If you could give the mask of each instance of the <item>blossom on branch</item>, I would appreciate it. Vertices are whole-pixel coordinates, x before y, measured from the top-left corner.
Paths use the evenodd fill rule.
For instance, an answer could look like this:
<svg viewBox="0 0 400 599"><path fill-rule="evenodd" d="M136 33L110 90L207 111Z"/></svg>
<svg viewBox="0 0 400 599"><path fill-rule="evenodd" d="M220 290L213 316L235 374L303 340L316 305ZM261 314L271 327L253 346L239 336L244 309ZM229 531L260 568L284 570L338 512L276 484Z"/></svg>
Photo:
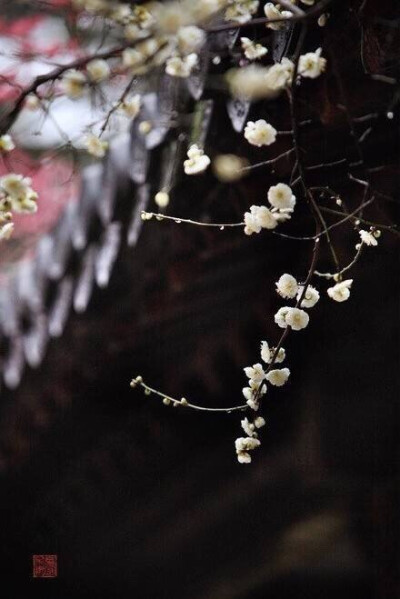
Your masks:
<svg viewBox="0 0 400 599"><path fill-rule="evenodd" d="M268 200L273 207L279 209L288 209L293 210L296 203L296 198L289 186L283 183L278 183L278 184L269 188L268 195Z"/></svg>
<svg viewBox="0 0 400 599"><path fill-rule="evenodd" d="M187 78L189 77L193 69L198 63L198 58L197 54L193 53L183 57L174 56L170 58L166 61L166 73L172 77Z"/></svg>
<svg viewBox="0 0 400 599"><path fill-rule="evenodd" d="M314 307L317 302L319 301L320 295L317 289L310 285L308 285L305 293L300 305L303 308L309 308ZM298 289L297 296L298 301L303 294L304 286L300 285Z"/></svg>
<svg viewBox="0 0 400 599"><path fill-rule="evenodd" d="M109 66L105 60L99 59L94 59L88 63L86 69L88 73L90 80L95 83L98 83L105 80L109 77L111 71Z"/></svg>
<svg viewBox="0 0 400 599"><path fill-rule="evenodd" d="M327 62L325 58L321 57L322 49L318 48L315 52L310 52L300 56L299 61L299 65L298 69L299 73L302 77L315 79L321 75L325 70Z"/></svg>
<svg viewBox="0 0 400 599"><path fill-rule="evenodd" d="M276 129L264 120L264 119L260 119L254 122L249 120L247 123L244 132L244 136L249 143L258 147L264 146L268 146L275 142L277 133Z"/></svg>
<svg viewBox="0 0 400 599"><path fill-rule="evenodd" d="M285 299L291 299L295 297L298 291L298 284L296 280L292 275L285 273L279 279L276 284L276 289L278 294Z"/></svg>
<svg viewBox="0 0 400 599"><path fill-rule="evenodd" d="M11 136L7 134L0 136L0 152L9 152L15 149L15 145L13 141Z"/></svg>
<svg viewBox="0 0 400 599"><path fill-rule="evenodd" d="M85 90L85 86L87 82L84 74L79 71L74 69L71 69L65 72L61 80L61 89L64 94L71 99L75 100L81 98L83 95Z"/></svg>
<svg viewBox="0 0 400 599"><path fill-rule="evenodd" d="M293 15L293 13L287 10L282 9L281 7L271 2L269 2L264 5L264 10L265 16L269 19L276 19L281 18L290 19ZM284 28L286 24L284 20L281 22L271 23L267 23L266 26L268 28L276 31Z"/></svg>
<svg viewBox="0 0 400 599"><path fill-rule="evenodd" d="M287 368L283 368L281 369L275 369L270 371L266 376L267 381L274 386L278 386L279 387L284 385L287 381L290 375L290 370Z"/></svg>
<svg viewBox="0 0 400 599"><path fill-rule="evenodd" d="M253 42L253 41L246 37L241 37L240 39L243 52L248 60L256 60L261 58L268 53L268 49L261 44Z"/></svg>
<svg viewBox="0 0 400 599"><path fill-rule="evenodd" d="M206 170L210 164L210 158L205 154L203 149L199 148L196 144L192 144L187 153L188 159L184 161L184 172L188 175L193 175L198 174Z"/></svg>
<svg viewBox="0 0 400 599"><path fill-rule="evenodd" d="M360 230L359 233L362 243L363 243L368 246L377 246L378 242L376 238L373 233L365 230Z"/></svg>
<svg viewBox="0 0 400 599"><path fill-rule="evenodd" d="M350 279L338 283L332 287L327 289L327 293L330 298L337 302L342 302L347 300L350 296L350 289L354 280Z"/></svg>
<svg viewBox="0 0 400 599"><path fill-rule="evenodd" d="M91 134L86 137L85 142L85 146L89 154L95 157L100 158L104 157L109 145L107 141L103 141L96 136Z"/></svg>

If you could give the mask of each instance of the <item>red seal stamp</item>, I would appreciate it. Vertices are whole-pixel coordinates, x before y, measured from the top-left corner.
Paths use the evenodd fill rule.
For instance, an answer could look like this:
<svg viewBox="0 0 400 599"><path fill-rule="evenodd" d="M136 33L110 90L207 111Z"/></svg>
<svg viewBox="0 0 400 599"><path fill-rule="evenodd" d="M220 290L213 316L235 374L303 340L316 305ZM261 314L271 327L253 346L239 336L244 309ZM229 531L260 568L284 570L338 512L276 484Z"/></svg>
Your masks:
<svg viewBox="0 0 400 599"><path fill-rule="evenodd" d="M57 577L57 555L33 555L33 578L53 578Z"/></svg>

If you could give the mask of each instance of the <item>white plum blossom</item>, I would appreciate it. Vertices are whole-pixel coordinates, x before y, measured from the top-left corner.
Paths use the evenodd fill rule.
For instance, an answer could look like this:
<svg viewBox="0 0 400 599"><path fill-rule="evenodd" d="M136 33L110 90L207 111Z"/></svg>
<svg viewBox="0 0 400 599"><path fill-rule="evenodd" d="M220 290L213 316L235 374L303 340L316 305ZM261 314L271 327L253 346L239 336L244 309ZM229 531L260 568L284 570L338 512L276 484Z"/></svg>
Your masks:
<svg viewBox="0 0 400 599"><path fill-rule="evenodd" d="M178 31L177 36L177 41L179 50L181 54L186 55L199 51L203 45L206 39L206 35L204 31L198 27L193 25L181 27Z"/></svg>
<svg viewBox="0 0 400 599"><path fill-rule="evenodd" d="M104 157L109 145L107 141L103 141L95 135L91 134L86 137L84 142L86 150L90 154L95 157L100 158Z"/></svg>
<svg viewBox="0 0 400 599"><path fill-rule="evenodd" d="M15 149L15 145L13 141L11 136L9 134L5 134L5 135L0 136L0 152L9 152Z"/></svg>
<svg viewBox="0 0 400 599"><path fill-rule="evenodd" d="M245 399L247 404L252 410L257 411L259 408L259 398L263 396L267 392L267 388L265 384L261 384L260 382L256 382L250 378L249 383L249 387L245 387L242 389L242 393Z"/></svg>
<svg viewBox="0 0 400 599"><path fill-rule="evenodd" d="M278 386L279 387L284 385L287 381L290 375L290 370L287 368L283 368L281 369L274 369L267 373L266 378L268 382L274 386Z"/></svg>
<svg viewBox="0 0 400 599"><path fill-rule="evenodd" d="M279 327L284 328L289 326L294 330L298 331L304 328L308 325L309 321L309 316L304 310L293 307L286 306L279 309L274 318L275 322Z"/></svg>
<svg viewBox="0 0 400 599"><path fill-rule="evenodd" d="M247 122L244 132L244 136L249 143L258 147L264 146L268 146L275 142L277 133L276 129L264 120L264 119L260 119L255 122L251 121Z"/></svg>
<svg viewBox="0 0 400 599"><path fill-rule="evenodd" d="M285 306L283 308L282 306L274 316L274 320L277 325L281 328L287 328L286 318L288 311L290 308Z"/></svg>
<svg viewBox="0 0 400 599"><path fill-rule="evenodd" d="M153 125L151 121L147 120L144 120L140 122L138 126L138 130L141 135L145 136L149 134L153 127Z"/></svg>
<svg viewBox="0 0 400 599"><path fill-rule="evenodd" d="M244 431L248 437L256 436L255 435L255 427L254 423L250 423L247 417L245 417L241 422L241 426Z"/></svg>
<svg viewBox="0 0 400 599"><path fill-rule="evenodd" d="M281 62L273 65L269 68L265 76L265 83L270 90L282 90L292 82L293 75L294 69L294 63L288 58L284 57Z"/></svg>
<svg viewBox="0 0 400 599"><path fill-rule="evenodd" d="M0 241L4 240L8 240L11 237L14 230L14 223L10 222L5 224L0 227Z"/></svg>
<svg viewBox="0 0 400 599"><path fill-rule="evenodd" d="M254 422L250 422L246 416L241 422L241 426L244 431L247 435L249 437L257 437L257 433L256 429L259 429L263 427L266 423L264 418L260 416L256 417L258 418L255 418Z"/></svg>
<svg viewBox="0 0 400 599"><path fill-rule="evenodd" d="M38 195L31 187L31 179L20 174L12 173L0 177L0 187L5 197L6 202L9 203L10 209L18 213L33 213L37 211L37 203Z"/></svg>
<svg viewBox="0 0 400 599"><path fill-rule="evenodd" d="M260 416L259 416L254 420L254 424L257 429L262 428L264 425L265 427L266 422L264 418Z"/></svg>
<svg viewBox="0 0 400 599"><path fill-rule="evenodd" d="M270 364L275 353L275 348L270 348L266 341L261 341L261 358L265 363ZM277 355L275 356L274 363L280 363L284 361L286 357L285 349L281 347L278 351Z"/></svg>
<svg viewBox="0 0 400 599"><path fill-rule="evenodd" d="M27 110L34 111L36 111L40 106L40 101L37 95L35 94L29 94L25 99L24 106Z"/></svg>
<svg viewBox="0 0 400 599"><path fill-rule="evenodd" d="M126 48L122 53L122 65L128 68L133 68L138 66L142 64L144 59L143 54L134 48Z"/></svg>
<svg viewBox="0 0 400 599"><path fill-rule="evenodd" d="M276 289L278 294L282 297L286 299L293 299L296 295L298 291L298 284L296 280L291 274L285 273L279 279L276 284Z"/></svg>
<svg viewBox="0 0 400 599"><path fill-rule="evenodd" d="M225 20L231 20L241 24L243 24L251 20L252 16L258 9L259 4L259 0L230 0L229 5L225 12Z"/></svg>
<svg viewBox="0 0 400 599"><path fill-rule="evenodd" d="M304 310L296 308L289 308L286 317L286 322L293 330L298 331L308 326L309 320L309 315Z"/></svg>
<svg viewBox="0 0 400 599"><path fill-rule="evenodd" d="M19 174L11 173L0 178L0 185L3 191L12 199L18 200L22 200L28 195L31 188L31 179Z"/></svg>
<svg viewBox="0 0 400 599"><path fill-rule="evenodd" d="M261 58L268 53L268 49L261 44L257 43L246 37L241 37L240 39L243 52L245 56L248 60L256 60Z"/></svg>
<svg viewBox="0 0 400 599"><path fill-rule="evenodd" d="M256 383L260 383L264 380L265 376L265 373L261 364L257 363L250 367L245 367L244 369L245 375L246 373L247 378Z"/></svg>
<svg viewBox="0 0 400 599"><path fill-rule="evenodd" d="M278 184L270 187L268 191L268 200L274 208L286 210L287 209L293 210L296 203L296 198L292 192L291 188L286 184L282 183L278 183Z"/></svg>
<svg viewBox="0 0 400 599"><path fill-rule="evenodd" d="M298 69L299 73L302 77L310 78L314 79L320 76L325 70L327 62L325 58L321 57L322 49L318 48L315 52L310 52L300 56L299 61L299 65Z"/></svg>
<svg viewBox="0 0 400 599"><path fill-rule="evenodd" d="M278 223L276 215L265 206L259 206L257 212L257 218L262 228L269 229L275 229Z"/></svg>
<svg viewBox="0 0 400 599"><path fill-rule="evenodd" d="M241 437L235 440L235 447L237 456L239 463L251 463L251 457L249 452L260 446L260 440L254 437Z"/></svg>
<svg viewBox="0 0 400 599"><path fill-rule="evenodd" d="M312 308L319 301L320 295L317 289L310 285L308 285L304 296L301 302L300 307L305 308ZM297 294L297 299L301 299L300 298L303 292L304 286L299 286Z"/></svg>
<svg viewBox="0 0 400 599"><path fill-rule="evenodd" d="M108 64L105 60L99 59L94 59L88 63L86 69L88 73L90 80L95 83L98 83L105 80L109 77L110 73L110 68Z"/></svg>
<svg viewBox="0 0 400 599"><path fill-rule="evenodd" d="M347 300L350 296L350 289L354 280L350 279L338 283L332 287L327 289L327 293L330 298L337 302L342 302Z"/></svg>
<svg viewBox="0 0 400 599"><path fill-rule="evenodd" d="M265 16L269 19L286 18L290 18L293 16L292 12L282 9L278 6L272 3L273 2L269 2L264 5L264 10ZM272 30L278 30L285 27L285 22L278 22L276 23L267 23L266 27Z"/></svg>
<svg viewBox="0 0 400 599"><path fill-rule="evenodd" d="M86 78L83 73L74 69L71 69L65 72L61 80L61 90L68 98L73 99L78 99L82 97L84 93L85 89L86 82Z"/></svg>
<svg viewBox="0 0 400 599"><path fill-rule="evenodd" d="M246 212L244 216L244 220L245 224L244 233L247 235L251 235L253 233L259 233L263 227L264 228L272 230L278 225L278 221L273 213L265 206L256 206L254 205L250 207L250 212Z"/></svg>
<svg viewBox="0 0 400 599"><path fill-rule="evenodd" d="M137 116L140 110L141 106L141 95L137 94L130 98L127 98L122 101L119 108L123 111L125 115L133 119Z"/></svg>
<svg viewBox="0 0 400 599"><path fill-rule="evenodd" d="M205 154L203 149L199 148L196 144L192 144L187 152L188 159L184 161L184 172L188 175L194 175L202 172L206 170L210 164L210 158Z"/></svg>
<svg viewBox="0 0 400 599"><path fill-rule="evenodd" d="M272 355L271 356L271 351L267 342L268 341L262 341L261 344L261 357L264 362L268 364L270 362Z"/></svg>
<svg viewBox="0 0 400 599"><path fill-rule="evenodd" d="M258 206L251 206L250 211L245 213L244 218L245 225L244 232L246 235L250 235L254 233L258 234L262 228L257 216L257 210Z"/></svg>
<svg viewBox="0 0 400 599"><path fill-rule="evenodd" d="M189 77L193 69L198 63L198 58L197 54L193 53L183 57L175 56L169 58L166 62L166 66L165 70L167 74L173 77L185 78Z"/></svg>
<svg viewBox="0 0 400 599"><path fill-rule="evenodd" d="M365 230L360 230L359 233L362 243L363 243L368 246L377 246L378 242L374 235L370 232Z"/></svg>

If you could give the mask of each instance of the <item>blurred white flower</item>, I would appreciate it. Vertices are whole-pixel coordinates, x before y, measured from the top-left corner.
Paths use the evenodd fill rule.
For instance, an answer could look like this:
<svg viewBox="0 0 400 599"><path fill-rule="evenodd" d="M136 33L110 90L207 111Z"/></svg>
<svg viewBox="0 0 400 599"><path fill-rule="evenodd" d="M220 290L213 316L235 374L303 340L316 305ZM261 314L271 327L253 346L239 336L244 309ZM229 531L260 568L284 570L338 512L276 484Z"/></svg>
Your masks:
<svg viewBox="0 0 400 599"><path fill-rule="evenodd" d="M139 66L143 63L144 59L143 54L134 48L126 48L122 53L122 62L123 66L130 68Z"/></svg>
<svg viewBox="0 0 400 599"><path fill-rule="evenodd" d="M247 22L251 20L252 16L258 9L259 4L259 0L235 0L228 3L230 4L226 10L225 15L225 20L231 20L242 24Z"/></svg>
<svg viewBox="0 0 400 599"><path fill-rule="evenodd" d="M11 136L7 134L0 136L0 152L9 152L15 149L15 145L13 141Z"/></svg>
<svg viewBox="0 0 400 599"><path fill-rule="evenodd" d="M240 39L242 48L245 55L248 60L255 60L259 59L265 55L266 55L268 51L266 47L261 44L257 43L246 37L241 37Z"/></svg>
<svg viewBox="0 0 400 599"><path fill-rule="evenodd" d="M227 182L231 182L239 180L243 175L243 168L247 166L248 164L247 160L234 154L220 154L213 161L213 169L215 174L220 181Z"/></svg>
<svg viewBox="0 0 400 599"><path fill-rule="evenodd" d="M86 69L88 73L90 80L95 83L98 83L105 80L109 77L110 73L110 68L108 64L105 60L99 59L94 59L88 63Z"/></svg>
<svg viewBox="0 0 400 599"><path fill-rule="evenodd" d="M183 57L175 56L167 59L166 64L166 70L165 68L167 74L174 77L185 78L189 77L193 69L198 63L198 57L196 53L192 53L188 55Z"/></svg>
<svg viewBox="0 0 400 599"><path fill-rule="evenodd" d="M12 222L8 223L7 223L0 227L0 241L9 239L11 237L14 230L14 225Z"/></svg>
<svg viewBox="0 0 400 599"><path fill-rule="evenodd" d="M34 94L30 94L25 98L24 107L28 110L33 111L37 110L40 106L40 101L38 97Z"/></svg>
<svg viewBox="0 0 400 599"><path fill-rule="evenodd" d="M95 157L100 158L104 157L109 145L107 141L103 141L96 136L90 133L85 139L84 144L89 154Z"/></svg>
<svg viewBox="0 0 400 599"><path fill-rule="evenodd" d="M154 198L155 202L160 208L164 208L168 206L170 200L169 195L167 192L163 191L159 191L155 196Z"/></svg>
<svg viewBox="0 0 400 599"><path fill-rule="evenodd" d="M250 65L239 68L230 69L226 76L230 91L233 96L247 101L254 100L254 101L265 98L275 98L279 92L271 83L272 78L267 77L271 67L265 67L251 63Z"/></svg>
<svg viewBox="0 0 400 599"><path fill-rule="evenodd" d="M130 98L127 98L120 103L120 109L129 117L133 119L137 116L140 110L141 106L141 95L137 94Z"/></svg>
<svg viewBox="0 0 400 599"><path fill-rule="evenodd" d="M181 54L186 55L193 53L198 52L204 44L206 37L205 31L194 25L192 25L182 27L178 30L177 37L178 48Z"/></svg>
<svg viewBox="0 0 400 599"><path fill-rule="evenodd" d="M78 99L82 97L84 93L85 89L86 82L86 78L83 73L74 69L70 69L63 74L61 81L61 89L64 94L71 99Z"/></svg>
<svg viewBox="0 0 400 599"><path fill-rule="evenodd" d="M281 62L273 65L269 68L265 76L265 83L270 90L281 90L290 84L292 81L294 69L294 63L288 58L284 57Z"/></svg>

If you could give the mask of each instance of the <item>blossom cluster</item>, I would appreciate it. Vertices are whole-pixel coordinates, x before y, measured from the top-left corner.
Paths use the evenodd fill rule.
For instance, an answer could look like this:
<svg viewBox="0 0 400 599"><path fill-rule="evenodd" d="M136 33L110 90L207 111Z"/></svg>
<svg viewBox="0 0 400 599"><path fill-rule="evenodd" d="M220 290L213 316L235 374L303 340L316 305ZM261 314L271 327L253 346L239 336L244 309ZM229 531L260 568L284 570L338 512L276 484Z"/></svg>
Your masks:
<svg viewBox="0 0 400 599"><path fill-rule="evenodd" d="M250 235L254 233L259 233L263 228L272 230L276 228L279 223L284 222L290 219L296 203L296 199L290 187L282 182L270 187L267 197L270 207L264 206L258 206L254 205L250 207L250 212L246 212L244 216L245 227L244 231L246 235Z"/></svg>
<svg viewBox="0 0 400 599"><path fill-rule="evenodd" d="M14 226L12 222L12 213L33 213L37 211L37 204L38 194L31 188L31 179L20 174L10 173L0 177L0 239L8 239L12 234Z"/></svg>

